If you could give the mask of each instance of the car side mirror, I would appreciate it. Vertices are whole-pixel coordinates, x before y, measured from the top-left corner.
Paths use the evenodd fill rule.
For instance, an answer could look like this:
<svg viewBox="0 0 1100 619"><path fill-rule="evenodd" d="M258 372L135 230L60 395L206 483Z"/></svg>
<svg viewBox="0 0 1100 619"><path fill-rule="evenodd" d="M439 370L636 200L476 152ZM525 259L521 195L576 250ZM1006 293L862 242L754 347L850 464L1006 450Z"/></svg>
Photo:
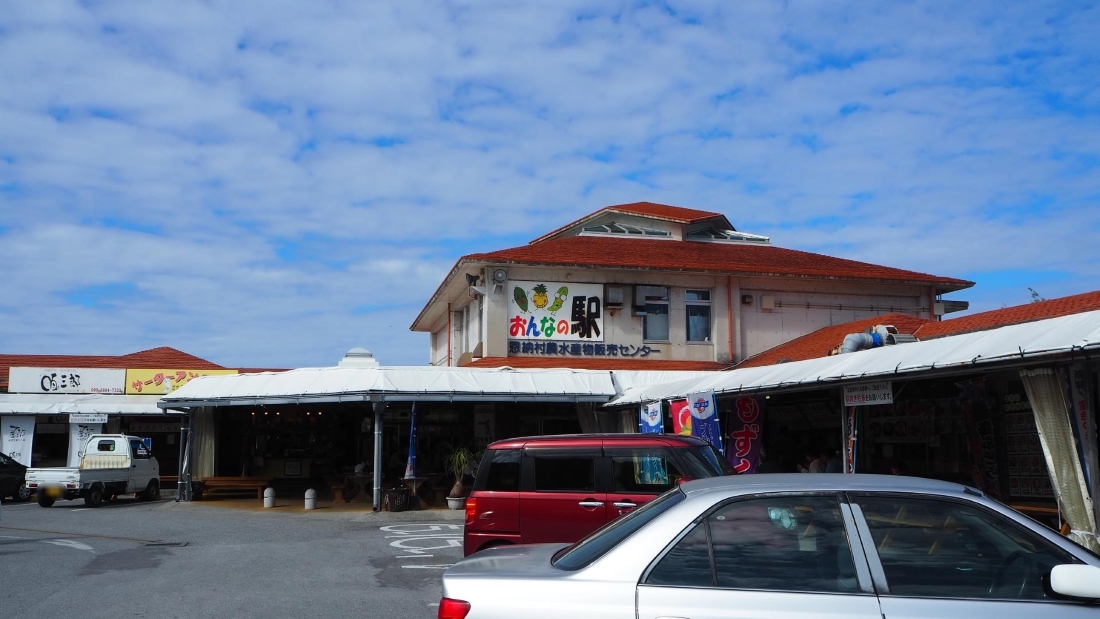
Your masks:
<svg viewBox="0 0 1100 619"><path fill-rule="evenodd" d="M1055 565L1050 574L1049 587L1056 595L1085 601L1100 601L1100 567L1076 564Z"/></svg>

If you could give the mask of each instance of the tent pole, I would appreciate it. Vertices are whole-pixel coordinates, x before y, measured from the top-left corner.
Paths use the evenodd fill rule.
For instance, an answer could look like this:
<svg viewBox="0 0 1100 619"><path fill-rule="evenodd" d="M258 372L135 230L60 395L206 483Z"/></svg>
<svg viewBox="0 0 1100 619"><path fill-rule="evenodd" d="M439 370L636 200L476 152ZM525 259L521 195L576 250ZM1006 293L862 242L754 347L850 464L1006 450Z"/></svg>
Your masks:
<svg viewBox="0 0 1100 619"><path fill-rule="evenodd" d="M181 417L180 433L178 447L177 487L177 491L176 502L184 500L184 460L186 441L186 436L187 416Z"/></svg>
<svg viewBox="0 0 1100 619"><path fill-rule="evenodd" d="M382 467L382 448L383 414L385 406L385 402L380 400L373 403L374 413L374 430L373 475L373 511L380 511L381 505Z"/></svg>

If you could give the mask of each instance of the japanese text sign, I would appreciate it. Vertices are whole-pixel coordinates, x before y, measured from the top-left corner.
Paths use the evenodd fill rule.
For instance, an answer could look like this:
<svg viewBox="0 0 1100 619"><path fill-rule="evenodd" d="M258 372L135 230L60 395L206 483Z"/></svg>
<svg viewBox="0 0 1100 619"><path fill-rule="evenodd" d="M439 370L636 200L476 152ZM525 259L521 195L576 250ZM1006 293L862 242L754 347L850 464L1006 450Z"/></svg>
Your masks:
<svg viewBox="0 0 1100 619"><path fill-rule="evenodd" d="M691 412L691 434L710 443L718 450L724 452L719 427L717 409L713 391L688 395L687 399Z"/></svg>
<svg viewBox="0 0 1100 619"><path fill-rule="evenodd" d="M763 423L761 401L751 397L740 397L735 400L733 414L729 416L729 443L727 453L727 458L734 470L741 474L751 474L757 472L760 449L762 445L762 433Z"/></svg>
<svg viewBox="0 0 1100 619"><path fill-rule="evenodd" d="M0 451L17 462L27 467L31 466L31 451L33 443L35 423L35 416L8 416L0 417Z"/></svg>
<svg viewBox="0 0 1100 619"><path fill-rule="evenodd" d="M511 281L507 284L511 291L507 324L508 336L513 339L567 341L565 340L603 341L603 286L599 284L590 284L526 281Z"/></svg>
<svg viewBox="0 0 1100 619"><path fill-rule="evenodd" d="M86 394L123 394L125 389L125 369L82 368L11 367L9 379L9 393L63 393Z"/></svg>
<svg viewBox="0 0 1100 619"><path fill-rule="evenodd" d="M883 382L867 383L852 385L845 385L843 389L844 406L863 406L889 404L893 404L892 383L888 381Z"/></svg>
<svg viewBox="0 0 1100 619"><path fill-rule="evenodd" d="M191 380L200 376L215 375L227 375L238 374L237 370L202 370L132 369L126 371L126 394L148 394L161 395L171 393Z"/></svg>

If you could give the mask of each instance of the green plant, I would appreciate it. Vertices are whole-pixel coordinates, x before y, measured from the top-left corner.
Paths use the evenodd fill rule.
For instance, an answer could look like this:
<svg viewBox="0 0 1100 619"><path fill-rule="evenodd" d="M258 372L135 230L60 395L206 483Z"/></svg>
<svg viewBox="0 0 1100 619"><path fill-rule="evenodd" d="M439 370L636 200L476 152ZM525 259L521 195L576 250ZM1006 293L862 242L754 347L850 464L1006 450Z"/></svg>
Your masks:
<svg viewBox="0 0 1100 619"><path fill-rule="evenodd" d="M447 496L451 498L456 498L464 496L463 479L464 475L468 468L477 462L477 454L473 451L465 447L459 447L452 450L448 455L446 459L445 466L454 478L455 482Z"/></svg>

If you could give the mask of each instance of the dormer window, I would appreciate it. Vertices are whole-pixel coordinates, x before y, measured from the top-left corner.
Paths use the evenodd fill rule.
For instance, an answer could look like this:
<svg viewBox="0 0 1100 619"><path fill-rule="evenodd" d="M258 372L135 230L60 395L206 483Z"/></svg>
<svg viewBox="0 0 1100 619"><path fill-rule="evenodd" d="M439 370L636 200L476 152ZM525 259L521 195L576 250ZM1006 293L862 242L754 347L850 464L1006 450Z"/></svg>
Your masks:
<svg viewBox="0 0 1100 619"><path fill-rule="evenodd" d="M707 242L734 243L746 243L769 244L771 239L766 236L758 235L730 230L722 230L711 228L690 232L687 236L688 240Z"/></svg>
<svg viewBox="0 0 1100 619"><path fill-rule="evenodd" d="M614 222L609 222L611 223L586 226L582 229L582 234L587 235L624 235L655 238L671 238L671 232L629 224L622 224Z"/></svg>

